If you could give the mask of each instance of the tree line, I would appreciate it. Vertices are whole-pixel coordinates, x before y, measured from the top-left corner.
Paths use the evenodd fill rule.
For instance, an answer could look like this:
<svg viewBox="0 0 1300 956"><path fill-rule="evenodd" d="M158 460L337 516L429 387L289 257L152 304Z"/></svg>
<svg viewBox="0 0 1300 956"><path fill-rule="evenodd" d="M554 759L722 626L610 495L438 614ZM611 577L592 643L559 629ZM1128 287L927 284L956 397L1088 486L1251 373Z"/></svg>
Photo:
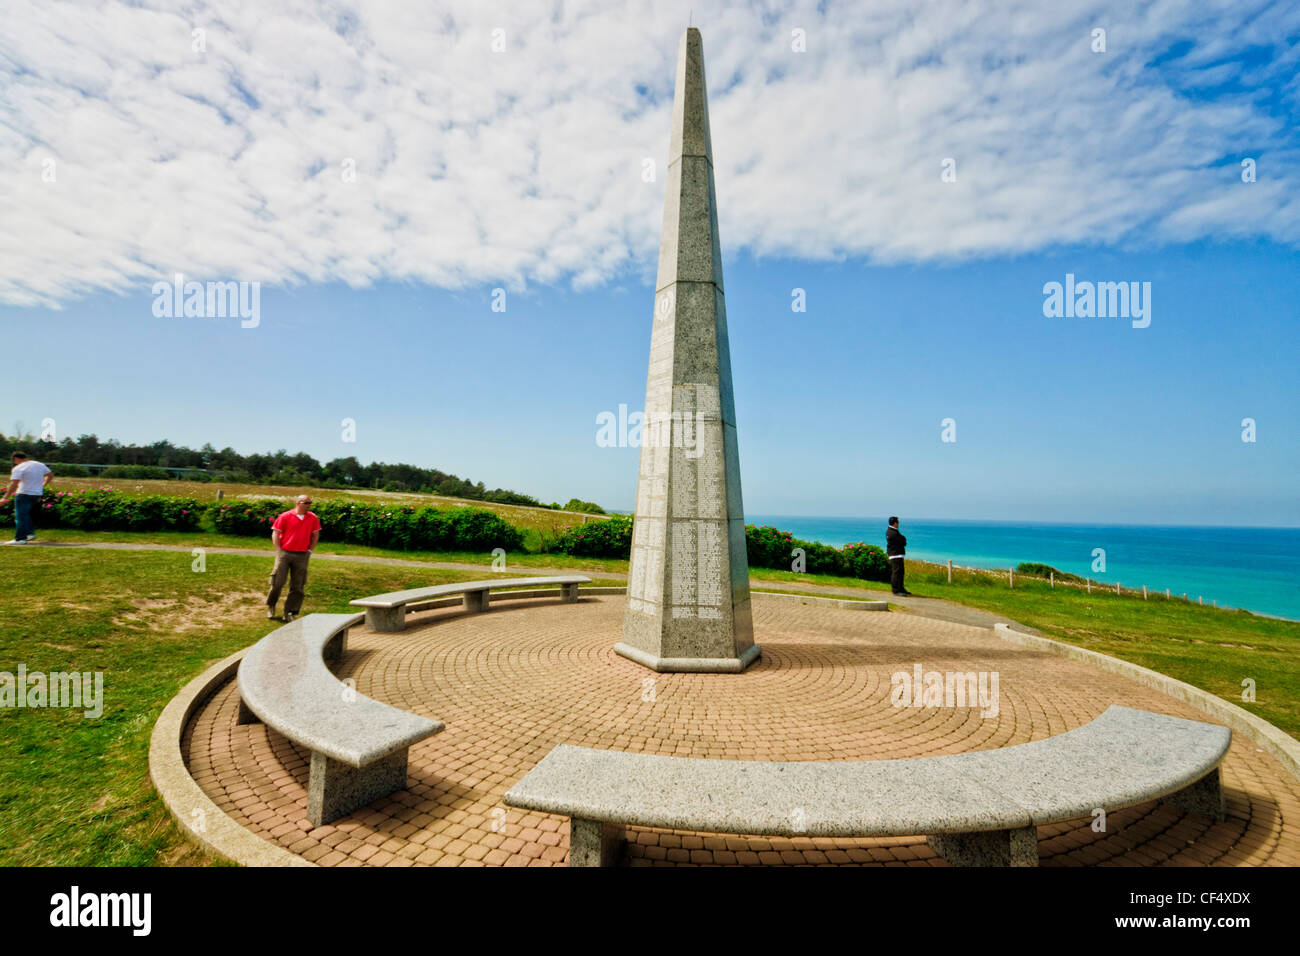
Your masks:
<svg viewBox="0 0 1300 956"><path fill-rule="evenodd" d="M219 450L207 442L198 450L164 440L142 445L124 444L114 439L102 441L94 434L52 441L31 435L0 435L0 447L23 450L29 455L48 464L127 466L194 469L192 477L203 481L207 472L219 472L225 481L241 483L296 485L336 488L374 488L388 491L425 493L499 503L604 513L598 506L574 498L565 507L557 503L545 504L529 495L502 488L487 489L482 481L477 482L438 470L401 463L374 462L362 465L355 456L337 458L323 464L305 452L290 454L286 450L242 455L229 446Z"/></svg>

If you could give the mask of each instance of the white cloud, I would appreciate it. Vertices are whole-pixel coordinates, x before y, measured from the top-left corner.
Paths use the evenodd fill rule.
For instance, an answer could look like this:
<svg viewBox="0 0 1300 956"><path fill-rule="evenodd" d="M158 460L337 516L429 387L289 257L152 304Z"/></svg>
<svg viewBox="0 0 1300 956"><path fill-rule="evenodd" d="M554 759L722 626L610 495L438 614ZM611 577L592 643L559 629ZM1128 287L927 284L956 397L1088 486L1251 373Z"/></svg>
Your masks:
<svg viewBox="0 0 1300 956"><path fill-rule="evenodd" d="M170 273L274 282L412 280L443 286L607 281L625 272L654 273L677 41L690 3L440 4L438 9L397 2L228 2L182 14L109 3L90 5L8 0L0 18L0 303L49 306L98 290L137 290ZM1273 60L1242 57L1297 33L1300 12L1286 4L1154 2L1109 16L1105 7L950 2L820 5L797 1L696 11L704 37L724 249L766 255L911 261L1021 253L1065 243L1141 244L1255 236L1300 243L1295 49L1278 49ZM1240 182L1242 156L1259 160L1259 183ZM1091 29L1107 28L1107 53L1091 52ZM791 52L790 30L807 31L807 53ZM940 163L956 159L957 183L940 182ZM646 156L658 164L658 183L641 181ZM206 52L191 51L194 28L206 29ZM504 30L506 52L489 48L496 28ZM346 160L355 160L356 182L342 181ZM52 158L57 181L41 180Z"/></svg>

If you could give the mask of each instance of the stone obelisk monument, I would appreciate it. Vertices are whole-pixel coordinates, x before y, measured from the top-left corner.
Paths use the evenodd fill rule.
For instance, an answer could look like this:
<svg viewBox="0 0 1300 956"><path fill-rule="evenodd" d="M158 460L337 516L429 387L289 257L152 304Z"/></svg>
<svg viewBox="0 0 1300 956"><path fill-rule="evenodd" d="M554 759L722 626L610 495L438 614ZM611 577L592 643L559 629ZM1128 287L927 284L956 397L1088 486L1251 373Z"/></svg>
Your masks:
<svg viewBox="0 0 1300 956"><path fill-rule="evenodd" d="M681 40L677 70L672 131L653 321L626 613L619 654L659 671L740 672L762 653L753 635L736 428L701 37L698 29L688 28Z"/></svg>

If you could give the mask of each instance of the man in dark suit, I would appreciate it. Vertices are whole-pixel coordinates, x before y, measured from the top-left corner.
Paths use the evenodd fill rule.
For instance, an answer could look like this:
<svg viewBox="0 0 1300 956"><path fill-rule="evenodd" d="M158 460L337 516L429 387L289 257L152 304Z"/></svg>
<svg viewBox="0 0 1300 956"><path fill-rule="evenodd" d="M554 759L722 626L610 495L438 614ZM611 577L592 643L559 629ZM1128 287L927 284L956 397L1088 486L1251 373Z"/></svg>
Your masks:
<svg viewBox="0 0 1300 956"><path fill-rule="evenodd" d="M911 592L907 591L904 586L904 559L906 543L906 537L899 532L899 517L893 516L888 519L888 526L886 534L886 550L891 570L891 589L894 595L911 596Z"/></svg>

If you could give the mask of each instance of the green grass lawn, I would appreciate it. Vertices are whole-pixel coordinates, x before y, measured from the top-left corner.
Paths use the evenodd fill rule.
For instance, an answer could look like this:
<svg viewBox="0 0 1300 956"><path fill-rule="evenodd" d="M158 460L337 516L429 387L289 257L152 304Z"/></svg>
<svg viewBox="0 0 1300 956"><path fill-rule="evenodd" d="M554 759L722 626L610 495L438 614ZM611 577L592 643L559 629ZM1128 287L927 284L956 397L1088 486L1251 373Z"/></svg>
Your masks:
<svg viewBox="0 0 1300 956"><path fill-rule="evenodd" d="M1091 594L1075 587L1050 587L1046 580L1016 574L1015 587L1009 588L1006 574L955 571L953 584L948 584L946 566L908 561L907 586L916 596L938 598L997 613L1042 631L1044 635L1145 666L1197 686L1245 708L1300 739L1300 623L1258 616L1244 611L1227 610L1154 594L1144 601L1139 592L1120 594L1095 586ZM888 593L888 584L758 569L750 571L754 581L822 583ZM1255 680L1256 703L1242 701L1242 680Z"/></svg>

